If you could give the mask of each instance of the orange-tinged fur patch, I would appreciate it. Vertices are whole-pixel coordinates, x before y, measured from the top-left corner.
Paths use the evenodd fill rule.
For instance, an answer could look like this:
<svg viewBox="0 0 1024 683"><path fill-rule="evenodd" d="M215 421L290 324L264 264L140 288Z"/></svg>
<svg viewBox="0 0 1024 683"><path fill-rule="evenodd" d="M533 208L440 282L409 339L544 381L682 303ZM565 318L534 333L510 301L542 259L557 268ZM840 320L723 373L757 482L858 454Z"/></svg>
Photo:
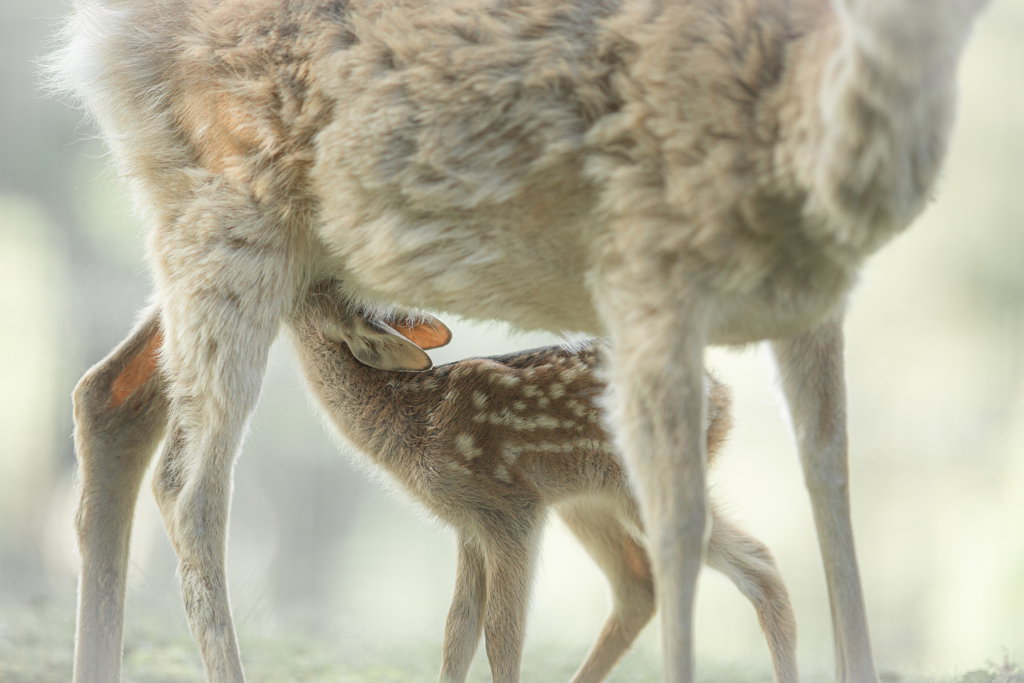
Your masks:
<svg viewBox="0 0 1024 683"><path fill-rule="evenodd" d="M651 570L646 553L638 546L635 543L627 542L623 545L622 552L625 559L625 565L628 571L634 576L646 580L650 580L651 574Z"/></svg>
<svg viewBox="0 0 1024 683"><path fill-rule="evenodd" d="M110 402L112 406L117 406L124 402L141 384L147 380L156 366L158 358L158 353L162 339L161 333L157 331L152 335L147 343L137 355L129 362L112 383Z"/></svg>

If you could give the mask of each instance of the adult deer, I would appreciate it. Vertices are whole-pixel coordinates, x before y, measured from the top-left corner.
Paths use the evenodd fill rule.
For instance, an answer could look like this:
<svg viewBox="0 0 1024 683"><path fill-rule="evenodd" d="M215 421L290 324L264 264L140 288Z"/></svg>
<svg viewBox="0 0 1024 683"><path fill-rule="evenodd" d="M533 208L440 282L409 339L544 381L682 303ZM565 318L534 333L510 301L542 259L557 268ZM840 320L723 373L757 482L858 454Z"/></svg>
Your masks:
<svg viewBox="0 0 1024 683"><path fill-rule="evenodd" d="M703 347L773 339L818 529L833 616L839 681L876 682L852 537L848 497L841 319L846 298L864 259L910 223L928 198L943 157L953 114L956 63L983 0L432 0L78 0L56 69L97 119L151 226L149 249L164 333L159 365L167 379L168 439L157 466L156 495L178 556L184 603L211 682L243 680L229 612L223 555L231 470L259 390L270 344L312 281L340 277L350 299L508 320L521 328L582 331L609 338L610 417L637 489L648 537L663 629L666 680L691 681L694 590L708 531L703 432ZM93 601L112 613L121 609L128 522L105 509L131 505L149 454L140 448L132 462L103 463L132 481L84 485L78 520L83 555L107 556L108 567L81 580L82 611ZM115 678L120 633L78 646L79 681ZM138 382L144 385L152 364L140 355Z"/></svg>

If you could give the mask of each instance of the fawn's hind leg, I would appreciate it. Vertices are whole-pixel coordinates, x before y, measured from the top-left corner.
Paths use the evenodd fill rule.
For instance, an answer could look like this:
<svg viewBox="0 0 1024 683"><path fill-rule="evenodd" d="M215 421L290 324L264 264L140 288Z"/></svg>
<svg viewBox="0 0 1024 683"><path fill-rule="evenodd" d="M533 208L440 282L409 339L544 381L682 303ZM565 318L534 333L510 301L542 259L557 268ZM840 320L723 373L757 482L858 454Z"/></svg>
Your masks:
<svg viewBox="0 0 1024 683"><path fill-rule="evenodd" d="M297 228L275 221L273 210L253 205L245 188L234 188L226 181L214 178L195 192L195 199L174 225L157 232L154 242L164 335L163 368L169 389L170 415L167 440L154 476L154 492L179 563L178 571L188 623L201 652L207 680L211 683L239 683L244 680L228 599L225 558L233 466L250 416L257 401L271 344L299 289L298 265L303 255L289 239L296 240Z"/></svg>
<svg viewBox="0 0 1024 683"><path fill-rule="evenodd" d="M141 480L166 426L167 406L157 360L161 337L157 310L152 308L135 331L112 352L85 374L74 390L75 444L79 464L80 496L75 522L82 565L78 596L74 675L75 683L107 683L120 680L125 587L132 520Z"/></svg>
<svg viewBox="0 0 1024 683"><path fill-rule="evenodd" d="M776 683L797 683L799 679L796 658L796 620L785 585L767 548L754 538L749 536L723 517L712 507L712 527L705 558L708 566L728 576L745 596L754 604L760 625L770 649Z"/></svg>
<svg viewBox="0 0 1024 683"><path fill-rule="evenodd" d="M654 585L647 553L633 538L611 512L595 504L560 504L558 514L606 575L611 587L614 600L612 610L587 658L573 677L573 683L596 683L604 679L650 620L655 610Z"/></svg>
<svg viewBox="0 0 1024 683"><path fill-rule="evenodd" d="M463 536L459 541L455 588L445 627L442 667L439 680L443 683L461 683L465 680L483 629L486 604L486 572L484 556L478 545Z"/></svg>

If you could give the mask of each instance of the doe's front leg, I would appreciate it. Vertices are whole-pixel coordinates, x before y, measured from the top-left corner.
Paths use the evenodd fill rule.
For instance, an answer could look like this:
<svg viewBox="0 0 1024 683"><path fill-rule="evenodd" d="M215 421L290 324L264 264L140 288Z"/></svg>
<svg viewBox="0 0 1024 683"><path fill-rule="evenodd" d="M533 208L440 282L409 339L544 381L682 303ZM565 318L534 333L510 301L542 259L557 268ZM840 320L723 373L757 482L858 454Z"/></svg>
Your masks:
<svg viewBox="0 0 1024 683"><path fill-rule="evenodd" d="M787 401L811 503L824 565L832 616L838 683L878 683L871 650L865 608L854 546L849 495L842 319L837 317L798 337L773 342L772 347L778 366L782 387Z"/></svg>

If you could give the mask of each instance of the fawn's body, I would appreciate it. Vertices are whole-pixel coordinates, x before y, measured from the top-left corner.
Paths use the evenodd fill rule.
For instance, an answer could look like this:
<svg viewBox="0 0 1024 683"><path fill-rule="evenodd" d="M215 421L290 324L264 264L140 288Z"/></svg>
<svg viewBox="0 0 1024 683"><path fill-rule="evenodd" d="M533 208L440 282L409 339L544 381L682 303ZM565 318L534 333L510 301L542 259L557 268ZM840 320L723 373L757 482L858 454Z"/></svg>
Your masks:
<svg viewBox="0 0 1024 683"><path fill-rule="evenodd" d="M553 507L603 570L612 586L613 610L589 656L573 681L601 681L654 613L654 590L637 505L596 403L605 388L595 375L597 351L590 343L574 351L553 347L489 358L468 359L415 374L383 371L360 363L342 342L354 336L344 331L347 314L338 302L322 294L308 299L295 315L295 343L310 389L340 434L399 484L401 488L458 533L459 553L455 593L446 626L442 682L463 682L482 629L495 683L518 680L532 570L547 509ZM777 683L797 683L795 622L786 589L766 548L728 522L713 508L706 564L727 574L753 602L770 647ZM707 446L710 461L725 437L730 423L728 390L709 375ZM379 334L375 343L394 343Z"/></svg>
<svg viewBox="0 0 1024 683"><path fill-rule="evenodd" d="M703 425L704 346L772 339L812 500L835 626L839 682L876 683L849 514L841 318L846 297L863 260L913 219L928 197L943 158L952 117L957 59L983 0L516 0L78 0L61 66L64 83L79 93L96 116L152 225L149 244L164 335L160 364L167 378L171 435L157 468L156 495L177 552L189 621L212 682L243 680L229 609L224 564L231 469L258 395L270 343L314 280L339 276L350 299L444 310L478 318L501 318L524 328L581 331L609 338L610 422L636 483L660 602L668 681L691 681L694 591L707 527ZM120 629L95 627L121 610L131 506L145 462L117 469L94 453L78 516L84 568L76 674L83 680L115 678L120 660Z"/></svg>

